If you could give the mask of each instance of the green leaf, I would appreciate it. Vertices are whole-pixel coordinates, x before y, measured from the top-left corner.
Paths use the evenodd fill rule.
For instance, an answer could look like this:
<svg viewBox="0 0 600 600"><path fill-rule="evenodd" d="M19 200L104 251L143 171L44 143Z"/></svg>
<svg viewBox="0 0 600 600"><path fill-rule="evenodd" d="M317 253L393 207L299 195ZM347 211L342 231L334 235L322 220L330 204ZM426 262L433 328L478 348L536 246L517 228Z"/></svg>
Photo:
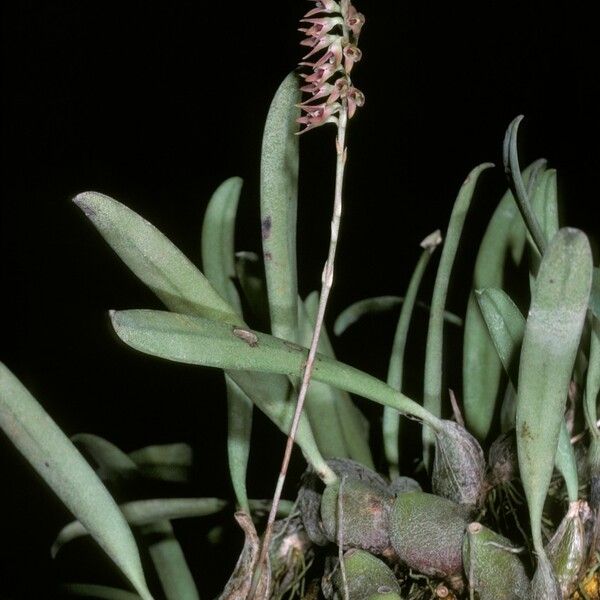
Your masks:
<svg viewBox="0 0 600 600"><path fill-rule="evenodd" d="M495 347L501 362L506 372L510 377L513 385L516 390L518 367L515 360L519 354L525 329L525 319L510 297L503 290L492 288L475 291L475 296L492 341Z"/></svg>
<svg viewBox="0 0 600 600"><path fill-rule="evenodd" d="M532 534L535 550L543 559L544 553L541 531L541 521L543 506L551 479L569 385L584 322L591 287L592 269L591 250L586 236L578 230L565 228L560 230L549 245L542 260L534 288L521 352L516 422L518 455L521 476L529 508Z"/></svg>
<svg viewBox="0 0 600 600"><path fill-rule="evenodd" d="M542 230L531 205L531 193L526 187L522 176L519 164L517 146L517 134L520 123L524 118L521 114L511 122L507 130L504 141L503 156L504 168L509 178L509 182L524 221L531 236L540 254L544 253L547 244Z"/></svg>
<svg viewBox="0 0 600 600"><path fill-rule="evenodd" d="M513 390L518 388L518 365L516 359L520 351L526 325L526 320L507 294L501 290L493 289L476 291L477 299L488 329L501 361L510 379ZM556 466L566 482L570 502L577 500L579 484L575 455L565 423L563 419L555 460Z"/></svg>
<svg viewBox="0 0 600 600"><path fill-rule="evenodd" d="M269 306L263 266L257 254L252 252L242 251L236 253L235 257L236 271L236 275L241 289L251 314L253 318L251 322L259 323L255 327L265 331L270 328Z"/></svg>
<svg viewBox="0 0 600 600"><path fill-rule="evenodd" d="M494 165L490 163L484 163L471 171L461 186L451 214L434 286L429 322L426 348L425 365L423 406L438 418L442 413L443 328L444 322L443 316L451 273L467 212L471 203L477 182L482 172ZM425 465L429 467L431 450L434 444L434 436L431 430L424 428L423 433L423 454Z"/></svg>
<svg viewBox="0 0 600 600"><path fill-rule="evenodd" d="M593 436L600 437L600 431L597 426L598 416L597 406L600 389L600 319L592 314L592 320L588 370L586 378L584 402L584 412L588 428Z"/></svg>
<svg viewBox="0 0 600 600"><path fill-rule="evenodd" d="M93 598L97 600L139 600L141 597L136 594L123 590L112 587L92 584L73 583L61 586L61 591L67 594L80 597L89 598Z"/></svg>
<svg viewBox="0 0 600 600"><path fill-rule="evenodd" d="M208 205L204 216L201 239L202 247L202 261L204 274L216 291L241 315L241 309L240 300L233 279L236 275L235 264L235 222L240 194L243 181L238 177L233 177L224 181L214 193Z"/></svg>
<svg viewBox="0 0 600 600"><path fill-rule="evenodd" d="M219 295L200 271L154 226L130 209L110 197L94 192L85 192L75 196L74 201L91 221L103 237L138 278L148 286L161 300L172 311L199 315L236 324L241 322L240 318L224 299Z"/></svg>
<svg viewBox="0 0 600 600"><path fill-rule="evenodd" d="M148 550L153 563L156 570L167 600L199 600L199 595L192 575L187 563L181 547L176 537L172 525L166 520L143 526L141 530L143 536L148 542Z"/></svg>
<svg viewBox="0 0 600 600"><path fill-rule="evenodd" d="M593 280L592 289L590 297L590 307L591 311L596 318L600 320L600 268L597 267L593 269Z"/></svg>
<svg viewBox="0 0 600 600"><path fill-rule="evenodd" d="M365 315L377 314L381 312L386 312L395 308L401 305L405 302L405 298L397 296L379 296L360 300L350 305L339 314L334 324L334 332L336 336L340 336L351 326L361 319ZM462 327L463 321L459 316L449 311L444 311L444 319L447 323ZM429 311L430 307L425 303L421 301L415 300L415 306Z"/></svg>
<svg viewBox="0 0 600 600"><path fill-rule="evenodd" d="M350 458L370 468L375 469L369 445L369 422L361 411L355 404L348 393L336 387L330 387L335 395L335 404L341 426L346 447ZM312 323L316 323L319 301L319 293L314 291L305 299L305 308ZM319 348L322 353L331 358L335 358L335 354L325 326L321 332Z"/></svg>
<svg viewBox="0 0 600 600"><path fill-rule="evenodd" d="M145 467L147 476L149 470L164 480L164 469L174 469L178 466L188 470L191 465L192 453L188 445L180 443L145 447L127 455L114 445L100 437L89 434L78 434L71 439L84 448L98 464L109 480L116 475L128 478L142 475L141 469ZM174 535L172 527L168 521L158 521L145 527L142 532L144 539L147 543L149 552L168 600L177 599L195 600L199 597L194 581L180 546ZM171 471L167 470L168 478L172 480ZM136 462L131 457L135 458Z"/></svg>
<svg viewBox="0 0 600 600"><path fill-rule="evenodd" d="M297 299L298 295L296 253L297 187L299 160L298 125L296 121L301 112L297 106L301 101L301 93L299 89L297 75L290 73L277 90L270 107L263 136L261 163L261 222L263 250L271 320L271 330L273 335L292 341L297 341Z"/></svg>
<svg viewBox="0 0 600 600"><path fill-rule="evenodd" d="M112 443L98 436L92 434L80 433L71 437L72 442L82 449L91 457L98 467L98 474L103 479L112 479L115 475L125 479L129 479L139 474L139 470L137 464L125 453Z"/></svg>
<svg viewBox="0 0 600 600"><path fill-rule="evenodd" d="M144 600L152 598L145 581L138 549L130 529L114 500L93 470L73 444L28 391L4 364L0 363L0 425L11 441L52 489L66 506L80 521L121 570Z"/></svg>
<svg viewBox="0 0 600 600"><path fill-rule="evenodd" d="M144 283L150 287L170 310L197 315L243 326L243 322L232 307L218 294L202 274L162 233L140 216L115 200L93 191L77 195L74 201L92 221L101 234L127 265ZM257 377L247 373L228 373L237 384L286 434L291 418L285 404L289 386L287 379L282 377L266 376ZM296 438L307 458L319 472L334 476L317 450L308 421L304 419Z"/></svg>
<svg viewBox="0 0 600 600"><path fill-rule="evenodd" d="M142 448L129 453L129 457L134 461L143 475L157 479L166 481L181 482L189 481L193 455L191 447L187 444L183 443L175 443L173 444L153 445Z"/></svg>
<svg viewBox="0 0 600 600"><path fill-rule="evenodd" d="M306 397L305 410L314 433L318 445L321 452L326 459L337 457L348 458L349 454L345 441L339 416L336 405L339 400L338 390L320 381L311 381ZM305 303L299 300L299 332L298 341L302 346L309 347L313 336L314 328L314 323L308 313ZM325 343L323 333L321 335L318 348L320 352L324 351Z"/></svg>
<svg viewBox="0 0 600 600"><path fill-rule="evenodd" d="M402 391L404 362L404 356L408 332L417 293L428 262L437 245L442 241L441 234L438 230L426 238L420 245L424 248L411 277L396 329L388 369L387 382L392 388ZM385 455L390 469L390 475L392 479L400 474L399 468L400 458L400 432L401 422L398 413L385 406L383 417L383 435Z"/></svg>
<svg viewBox="0 0 600 600"><path fill-rule="evenodd" d="M213 514L223 509L227 503L223 500L215 498L169 498L166 499L138 500L122 504L118 508L128 523L135 526L140 526L162 521L174 519L205 516ZM80 521L73 521L62 528L52 546L51 551L52 556L55 557L59 550L67 543L75 539L89 534L87 527Z"/></svg>
<svg viewBox="0 0 600 600"><path fill-rule="evenodd" d="M244 512L250 513L246 484L247 471L250 449L252 427L253 409L252 401L244 391L229 375L225 374L227 397L228 428L227 435L227 445L229 472L237 503Z"/></svg>
<svg viewBox="0 0 600 600"><path fill-rule="evenodd" d="M488 332L473 292L469 298L465 319L463 353L463 403L465 420L469 431L482 442L487 436L491 427L497 400L500 394L502 366ZM493 214L480 245L474 270L473 289L496 288L501 289L504 285L505 270L510 256L516 264L520 263L526 239L526 229L512 194L509 190L503 197ZM537 161L524 170L522 177L525 182L529 182L532 176L541 168L545 161Z"/></svg>
<svg viewBox="0 0 600 600"><path fill-rule="evenodd" d="M262 333L237 328L224 323L187 315L148 310L130 310L111 313L113 326L118 336L127 344L145 353L179 362L229 369L234 369L238 372L254 371L286 374L297 377L303 370L308 351L297 344ZM388 406L422 420L435 429L439 427L439 420L418 404L381 381L361 371L317 353L313 378ZM264 412L273 414L274 421L282 410L280 406L267 407ZM289 409L284 414L289 419Z"/></svg>

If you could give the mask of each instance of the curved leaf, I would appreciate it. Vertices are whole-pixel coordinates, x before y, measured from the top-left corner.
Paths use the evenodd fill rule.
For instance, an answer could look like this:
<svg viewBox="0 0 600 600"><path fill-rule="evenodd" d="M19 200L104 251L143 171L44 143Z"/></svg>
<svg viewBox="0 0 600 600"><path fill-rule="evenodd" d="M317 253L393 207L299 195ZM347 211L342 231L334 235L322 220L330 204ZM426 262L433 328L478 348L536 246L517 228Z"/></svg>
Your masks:
<svg viewBox="0 0 600 600"><path fill-rule="evenodd" d="M91 221L103 237L138 278L152 290L170 310L185 313L202 315L206 317L233 323L240 323L241 319L211 285L201 272L155 227L132 210L108 196L94 192L85 192L76 196L73 201Z"/></svg>
<svg viewBox="0 0 600 600"><path fill-rule="evenodd" d="M463 403L465 420L469 431L481 441L487 437L491 426L497 400L500 394L502 367L473 293L469 297L465 319L463 353ZM494 288L502 288L504 284L505 270L510 255L515 264L520 263L526 239L526 229L515 200L509 190L502 198L491 218L480 244L474 270L473 281L473 289ZM522 179L528 184L546 161L540 160L527 167L523 172Z"/></svg>
<svg viewBox="0 0 600 600"><path fill-rule="evenodd" d="M281 84L272 101L266 121L263 137L261 163L261 222L263 251L271 320L271 330L273 335L292 341L297 341L298 316L297 299L298 295L296 253L297 187L299 160L299 147L297 118L300 114L301 94L296 73L290 73Z"/></svg>
<svg viewBox="0 0 600 600"><path fill-rule="evenodd" d="M133 460L143 475L157 479L166 481L181 482L189 481L193 457L191 448L188 444L182 443L153 445L138 449L129 453L129 457Z"/></svg>
<svg viewBox="0 0 600 600"><path fill-rule="evenodd" d="M0 425L11 441L67 507L83 524L98 543L118 566L144 600L152 598L146 584L137 546L128 525L114 500L93 470L73 444L29 392L4 364L0 362Z"/></svg>
<svg viewBox="0 0 600 600"><path fill-rule="evenodd" d="M379 296L360 300L350 305L339 314L334 324L334 332L336 336L340 336L351 326L366 315L375 314L393 309L405 302L405 298L397 296ZM447 323L462 327L463 320L457 315L449 311L444 311L444 319ZM430 307L425 303L421 301L415 300L415 306L423 309L429 311Z"/></svg>
<svg viewBox="0 0 600 600"><path fill-rule="evenodd" d="M215 498L173 498L163 499L141 500L121 504L118 508L129 524L136 526L147 525L154 522L174 519L205 516L218 512L225 507L226 501ZM73 521L65 526L59 533L51 548L51 553L54 558L59 550L67 543L75 539L89 534L88 528L80 521Z"/></svg>
<svg viewBox="0 0 600 600"><path fill-rule="evenodd" d="M302 372L307 355L307 349L291 342L262 333L246 330L241 335L239 329L224 323L191 316L151 310L130 310L111 313L113 326L118 336L127 344L145 353L179 362L236 370L241 373L252 371L287 374L295 377ZM372 376L321 354L317 354L313 378L388 406L422 420L435 429L439 427L439 420L420 405ZM264 411L273 414L274 419L278 418L282 407L278 406Z"/></svg>
<svg viewBox="0 0 600 600"><path fill-rule="evenodd" d="M492 339L504 367L510 379L512 389L518 389L518 367L516 359L520 351L526 324L525 318L507 294L501 290L493 289L476 291L478 302ZM579 484L575 454L571 444L566 424L563 419L554 463L566 482L569 499L572 503L577 500Z"/></svg>
<svg viewBox="0 0 600 600"><path fill-rule="evenodd" d="M167 600L199 600L199 595L191 572L189 568L181 547L176 537L172 525L166 520L156 522L142 527L141 533L148 542L148 550Z"/></svg>
<svg viewBox="0 0 600 600"><path fill-rule="evenodd" d="M427 244L418 261L410 280L396 329L388 368L387 383L395 389L402 392L404 360L404 355L408 332L417 293L429 259L437 246L442 241L441 234L438 229L435 245L429 243L431 235L426 238ZM385 456L389 466L391 479L399 476L400 448L400 421L398 413L385 406L383 417L383 435Z"/></svg>
<svg viewBox="0 0 600 600"><path fill-rule="evenodd" d="M93 584L73 583L61 586L61 590L65 593L71 595L86 598L93 598L96 600L138 600L141 598L136 594L123 590L107 586Z"/></svg>
<svg viewBox="0 0 600 600"><path fill-rule="evenodd" d="M431 413L437 417L441 417L442 411L442 380L443 326L444 322L443 315L453 265L467 212L471 203L477 182L482 172L494 165L490 163L484 163L472 170L463 183L460 189L452 211L442 251L434 285L428 329L425 360L423 406ZM423 428L423 455L425 466L429 468L430 458L430 453L435 441L432 430Z"/></svg>
<svg viewBox="0 0 600 600"><path fill-rule="evenodd" d="M201 242L202 246L202 262L204 274L214 288L237 312L241 314L240 300L232 278L236 277L235 262L235 221L240 194L243 181L238 177L233 177L224 181L213 194L205 212L202 228Z"/></svg>
<svg viewBox="0 0 600 600"><path fill-rule="evenodd" d="M544 552L541 534L541 521L543 506L551 478L572 371L581 335L590 293L592 273L591 251L587 237L578 230L565 228L560 230L549 245L541 263L534 289L525 331L520 361L516 423L517 427L517 444L520 472L529 508L532 534L535 549L543 563Z"/></svg>
<svg viewBox="0 0 600 600"><path fill-rule="evenodd" d="M600 437L600 431L597 426L598 418L598 413L597 406L600 389L600 319L592 314L592 321L588 369L586 378L585 391L584 412L588 428L593 436Z"/></svg>
<svg viewBox="0 0 600 600"><path fill-rule="evenodd" d="M355 460L368 467L374 469L373 459L369 445L369 422L361 411L355 404L348 393L336 387L331 387L332 392L335 396L335 406L341 425L343 438L350 458ZM314 291L306 297L305 308L312 323L316 323L319 303L319 293ZM331 358L336 358L332 345L325 327L322 328L319 346L321 353Z"/></svg>

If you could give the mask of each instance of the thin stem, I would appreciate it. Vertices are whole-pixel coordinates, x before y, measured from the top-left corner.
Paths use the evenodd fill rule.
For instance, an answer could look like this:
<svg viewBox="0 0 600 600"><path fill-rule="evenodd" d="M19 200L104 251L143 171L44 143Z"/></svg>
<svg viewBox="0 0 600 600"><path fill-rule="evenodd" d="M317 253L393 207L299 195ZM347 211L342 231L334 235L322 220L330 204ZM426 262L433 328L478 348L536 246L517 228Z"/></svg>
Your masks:
<svg viewBox="0 0 600 600"><path fill-rule="evenodd" d="M265 529L261 551L258 563L258 569L262 568L267 556L279 502L285 481L306 396L312 375L319 342L323 326L326 309L333 282L335 256L339 234L342 211L342 193L344 172L347 155L345 144L348 117L345 99L338 117L338 122L336 142L336 171L333 214L331 224L331 235L328 255L322 275L322 284L315 326L298 396L295 411L287 441L280 471L274 494L268 521ZM332 484L338 479L334 472L319 473L325 484ZM250 598L254 597L255 588L250 593Z"/></svg>

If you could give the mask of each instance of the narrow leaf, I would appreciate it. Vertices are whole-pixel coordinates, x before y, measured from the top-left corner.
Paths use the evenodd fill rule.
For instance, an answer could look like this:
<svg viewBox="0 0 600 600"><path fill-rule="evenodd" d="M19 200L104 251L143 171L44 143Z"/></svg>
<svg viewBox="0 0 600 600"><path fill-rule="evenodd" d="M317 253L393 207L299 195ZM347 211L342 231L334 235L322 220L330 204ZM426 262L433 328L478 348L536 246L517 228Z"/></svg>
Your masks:
<svg viewBox="0 0 600 600"><path fill-rule="evenodd" d="M337 457L345 458L349 457L336 405L338 399L337 390L320 381L312 381L306 394L305 410L314 433L318 446L325 459ZM305 347L310 346L314 329L313 321L309 316L304 302L299 299L299 329L298 342ZM319 342L319 351L323 352L325 346L322 335Z"/></svg>
<svg viewBox="0 0 600 600"><path fill-rule="evenodd" d="M125 263L161 300L170 310L192 314L200 314L207 317L239 324L240 319L224 299L219 295L200 271L155 227L136 213L112 198L95 192L84 192L75 197L74 201L92 222L99 232Z"/></svg>
<svg viewBox="0 0 600 600"><path fill-rule="evenodd" d="M118 508L129 524L136 526L141 526L160 521L183 518L206 516L218 512L224 508L226 501L215 498L172 498L166 499L138 500L122 504ZM89 534L88 528L80 521L73 521L65 526L59 533L51 548L51 553L54 558L59 550L67 543L75 539Z"/></svg>
<svg viewBox="0 0 600 600"><path fill-rule="evenodd" d="M251 371L287 374L297 377L301 373L308 353L307 349L291 342L262 333L246 330L242 336L239 329L224 323L191 316L150 310L131 310L111 313L113 326L117 334L125 343L145 353L179 362L236 370L236 374ZM359 370L317 353L313 378L389 406L422 420L433 428L438 427L439 420L417 403L393 389L383 382ZM279 413L284 414L288 425L289 410L282 410L281 406L265 407L265 412L280 421Z"/></svg>
<svg viewBox="0 0 600 600"><path fill-rule="evenodd" d="M401 305L405 302L405 298L397 296L381 296L363 299L350 305L339 314L334 324L334 332L336 336L342 335L347 329L358 321L364 316L389 311ZM448 323L461 327L463 323L462 319L457 315L449 311L444 311L444 320ZM421 301L416 300L414 305L429 312L430 308L426 303Z"/></svg>
<svg viewBox="0 0 600 600"><path fill-rule="evenodd" d="M284 80L276 92L269 110L263 136L261 163L261 221L263 250L271 320L271 330L273 335L292 341L297 341L297 300L298 296L296 254L297 186L299 158L298 126L296 120L300 113L298 105L301 100L297 76L291 72Z"/></svg>
<svg viewBox="0 0 600 600"><path fill-rule="evenodd" d="M518 389L518 367L516 359L520 351L526 325L525 319L519 310L506 293L501 290L493 289L489 289L476 292L478 302L492 339L504 367L510 379L512 389ZM570 502L576 501L578 497L578 476L575 456L565 422L563 419L555 460L556 467L564 478L567 488Z"/></svg>
<svg viewBox="0 0 600 600"><path fill-rule="evenodd" d="M388 368L387 383L395 389L402 392L404 361L404 355L410 322L418 290L428 262L438 243L442 241L440 231L437 232L436 244L426 246L419 259L410 280L396 329ZM400 431L401 423L398 412L385 406L383 417L383 435L385 455L389 466L391 478L399 476L400 448ZM427 239L432 239L429 235Z"/></svg>
<svg viewBox="0 0 600 600"><path fill-rule="evenodd" d="M142 448L129 453L129 456L137 466L142 474L149 477L166 481L181 482L189 481L192 464L192 449L188 444L182 443L175 443L173 444L153 445Z"/></svg>
<svg viewBox="0 0 600 600"><path fill-rule="evenodd" d="M225 374L227 397L228 428L227 435L227 445L229 472L237 503L244 512L250 513L246 484L247 471L250 449L252 427L253 407L252 401L244 391L229 374Z"/></svg>
<svg viewBox="0 0 600 600"><path fill-rule="evenodd" d="M369 444L369 422L347 392L336 387L331 387L336 398L335 405L341 425L345 443L350 458L359 462L364 466L374 469L374 465ZM305 307L312 324L316 323L319 303L319 293L315 291L308 295L305 301ZM332 345L325 327L323 327L320 338L320 351L325 355L331 358L336 358Z"/></svg>
<svg viewBox="0 0 600 600"><path fill-rule="evenodd" d="M114 500L93 470L73 444L28 391L4 364L0 362L0 425L11 441L52 489L71 512L83 523L85 527L126 576L143 599L152 599L145 581L138 549L130 529Z"/></svg>
<svg viewBox="0 0 600 600"><path fill-rule="evenodd" d="M540 254L544 253L547 244L542 230L532 208L530 194L526 187L522 177L518 159L517 142L517 134L520 123L524 118L521 114L510 123L505 136L503 156L504 168L522 216Z"/></svg>
<svg viewBox="0 0 600 600"><path fill-rule="evenodd" d="M592 314L592 323L590 339L589 361L585 387L585 391L584 412L588 428L591 434L596 437L600 437L600 431L597 426L598 416L597 406L599 397L600 387L600 319Z"/></svg>
<svg viewBox="0 0 600 600"><path fill-rule="evenodd" d="M123 590L112 587L93 584L73 583L61 586L61 590L65 593L71 595L84 598L92 598L96 600L141 600L139 595Z"/></svg>
<svg viewBox="0 0 600 600"><path fill-rule="evenodd" d="M91 434L82 433L72 436L71 440L88 454L98 466L98 474L104 479L110 479L116 476L126 479L134 477L139 474L138 466L129 456L112 443L98 436Z"/></svg>
<svg viewBox="0 0 600 600"><path fill-rule="evenodd" d="M232 278L236 277L235 262L235 222L241 189L243 183L241 178L233 177L224 181L216 190L210 200L204 216L201 239L202 247L202 262L204 274L214 288L237 312L241 314L240 300Z"/></svg>
<svg viewBox="0 0 600 600"><path fill-rule="evenodd" d="M487 436L491 427L496 404L501 392L500 388L502 367L473 293L469 297L465 319L463 353L463 403L465 420L469 430L482 442ZM473 289L494 288L503 288L506 268L511 257L516 264L520 262L526 239L526 229L512 194L509 190L502 198L491 219L482 239L475 264L473 282ZM537 161L523 171L522 178L527 185L533 176L541 168L545 161Z"/></svg>
<svg viewBox="0 0 600 600"><path fill-rule="evenodd" d="M551 478L571 375L581 335L591 287L592 269L591 252L587 238L578 230L565 228L560 230L549 245L541 263L533 292L521 353L519 376L517 412L516 418L518 455L521 476L529 508L532 534L535 550L541 557L540 564L544 563L544 552L541 534L541 521L543 506Z"/></svg>
<svg viewBox="0 0 600 600"><path fill-rule="evenodd" d="M166 520L143 526L141 531L148 544L148 550L167 600L199 600L199 595L191 572L187 563L181 547L175 535L172 525Z"/></svg>
<svg viewBox="0 0 600 600"><path fill-rule="evenodd" d="M453 265L467 212L471 203L477 182L482 172L493 165L489 163L484 163L471 171L462 185L454 205L447 231L434 286L429 322L426 348L423 404L426 409L437 417L441 416L443 353L443 314ZM435 440L432 430L423 428L423 454L425 465L429 467L431 450Z"/></svg>
<svg viewBox="0 0 600 600"><path fill-rule="evenodd" d="M243 325L242 319L235 311L214 289L198 269L159 231L144 219L123 205L108 197L94 192L86 192L77 196L74 201L92 221L101 234L127 265L145 284L149 286L170 310L201 316ZM289 384L286 378L269 376L258 377L244 373L228 373L249 397L277 423L280 428L289 427L288 410L280 410L286 398ZM307 458L320 473L331 473L316 447L308 421L304 419L298 433L297 439Z"/></svg>

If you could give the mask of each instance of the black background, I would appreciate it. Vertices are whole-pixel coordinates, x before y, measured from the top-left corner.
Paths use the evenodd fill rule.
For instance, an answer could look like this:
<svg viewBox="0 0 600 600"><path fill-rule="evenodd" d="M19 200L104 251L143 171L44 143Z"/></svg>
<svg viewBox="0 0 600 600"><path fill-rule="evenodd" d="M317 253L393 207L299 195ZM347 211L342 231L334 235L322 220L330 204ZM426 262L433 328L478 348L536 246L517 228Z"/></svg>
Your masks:
<svg viewBox="0 0 600 600"><path fill-rule="evenodd" d="M226 177L239 174L245 181L238 225L238 248L259 250L258 177L262 127L273 92L301 55L297 22L309 3L137 2L65 2L18 2L3 8L2 139L2 359L23 381L68 434L85 431L102 435L126 450L153 443L186 441L195 448L197 479L191 494L231 497L225 465L226 428L222 376L218 372L165 363L135 353L116 341L105 312L110 308L161 307L158 301L129 273L69 200L77 192L93 189L119 199L158 226L198 263L202 214L213 189ZM551 5L488 3L485 10L438 6L434 3L362 2L358 6L368 17L361 41L364 58L353 73L354 83L366 93L366 105L351 124L345 213L330 317L354 300L367 296L402 293L419 252L418 242L433 229L445 227L456 191L469 170L482 161L500 162L502 137L508 122L519 113L526 116L521 132L522 164L543 155L558 171L566 221L597 236L599 223L591 218L597 199L598 70L592 59L598 44L591 30L592 15L573 14L567 2ZM65 511L2 434L0 594L12 598L53 597L57 580L120 581L108 562L94 563L100 552L84 542L51 563L48 548L58 528L68 519ZM333 128L322 128L302 138L299 232L300 289L303 295L318 287L328 241L333 172ZM468 288L475 244L505 185L501 168L484 175L457 264L449 306L460 313ZM367 319L347 334L339 357L384 377L394 315ZM195 550L208 525L191 523L178 529L206 597L216 594L235 558L237 546L212 554ZM251 462L251 495L269 497L276 479L282 436L258 416ZM408 372L408 390L418 396L424 317L417 315ZM458 387L459 335L449 332L448 382Z"/></svg>

